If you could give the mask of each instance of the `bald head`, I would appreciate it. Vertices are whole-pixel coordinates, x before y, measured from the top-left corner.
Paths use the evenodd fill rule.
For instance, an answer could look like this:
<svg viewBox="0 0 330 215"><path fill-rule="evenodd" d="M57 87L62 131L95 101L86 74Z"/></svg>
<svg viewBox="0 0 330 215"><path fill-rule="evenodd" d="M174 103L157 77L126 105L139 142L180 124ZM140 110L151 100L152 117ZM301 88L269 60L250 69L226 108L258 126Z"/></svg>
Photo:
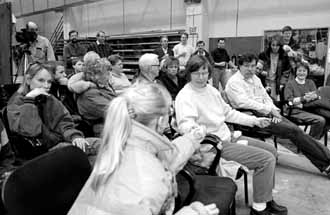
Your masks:
<svg viewBox="0 0 330 215"><path fill-rule="evenodd" d="M37 24L31 21L29 21L26 25L27 30L30 31L37 32L38 31L38 27Z"/></svg>
<svg viewBox="0 0 330 215"><path fill-rule="evenodd" d="M150 53L145 53L147 54L142 55L139 60L139 66L141 74L147 77L153 81L158 75L159 73L159 64L158 55Z"/></svg>

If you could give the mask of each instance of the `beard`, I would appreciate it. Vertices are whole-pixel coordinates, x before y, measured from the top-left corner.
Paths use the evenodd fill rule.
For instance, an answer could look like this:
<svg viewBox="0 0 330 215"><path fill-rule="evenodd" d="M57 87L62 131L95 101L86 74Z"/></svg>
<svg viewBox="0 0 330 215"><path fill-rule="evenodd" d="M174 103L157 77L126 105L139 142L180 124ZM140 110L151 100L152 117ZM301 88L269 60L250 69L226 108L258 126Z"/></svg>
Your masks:
<svg viewBox="0 0 330 215"><path fill-rule="evenodd" d="M71 40L73 44L74 43L77 43L78 42L76 38L75 38Z"/></svg>

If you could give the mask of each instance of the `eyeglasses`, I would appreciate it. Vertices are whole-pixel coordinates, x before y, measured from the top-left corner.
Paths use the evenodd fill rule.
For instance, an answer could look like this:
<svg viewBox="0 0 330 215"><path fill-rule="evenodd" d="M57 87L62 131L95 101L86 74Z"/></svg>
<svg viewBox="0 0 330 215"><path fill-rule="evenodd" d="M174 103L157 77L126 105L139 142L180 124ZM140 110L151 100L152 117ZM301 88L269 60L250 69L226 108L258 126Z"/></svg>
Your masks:
<svg viewBox="0 0 330 215"><path fill-rule="evenodd" d="M194 72L190 74L193 76L198 77L205 77L209 75L209 72L204 72L200 73L198 72Z"/></svg>

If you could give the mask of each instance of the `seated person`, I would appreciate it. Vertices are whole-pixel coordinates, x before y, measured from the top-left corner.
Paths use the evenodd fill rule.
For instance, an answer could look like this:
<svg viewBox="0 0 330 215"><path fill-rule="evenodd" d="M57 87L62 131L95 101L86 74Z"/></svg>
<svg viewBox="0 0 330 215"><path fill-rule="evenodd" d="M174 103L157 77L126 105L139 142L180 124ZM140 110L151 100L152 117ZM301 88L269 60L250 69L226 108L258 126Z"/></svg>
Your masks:
<svg viewBox="0 0 330 215"><path fill-rule="evenodd" d="M196 55L190 58L187 63L186 68L187 75L190 80L178 94L175 101L176 117L180 133L188 133L197 126L205 125L207 132L218 136L222 141L222 157L229 161L235 161L246 166L248 168L254 170L253 181L253 202L250 214L255 215L287 214L287 208L279 205L273 200L272 191L274 185L276 158L276 151L274 147L264 142L255 139L241 136L240 139L248 140L248 145L237 144L231 137L231 133L225 122L225 121L251 126L256 126L263 127L269 125L269 119L252 116L236 111L224 102L219 91L206 83L211 75L211 69L207 59L204 56ZM203 160L208 158L202 154Z"/></svg>
<svg viewBox="0 0 330 215"><path fill-rule="evenodd" d="M281 138L290 139L302 152L320 171L326 173L330 178L330 153L329 149L307 134L304 131L281 115L279 109L274 105L272 100L267 93L260 80L255 74L256 70L256 57L252 54L244 54L238 61L240 69L228 80L225 91L231 104L234 108L251 110L255 112L256 115L268 116L272 118L272 123L263 129Z"/></svg>
<svg viewBox="0 0 330 215"><path fill-rule="evenodd" d="M134 81L133 80L133 85L145 84L148 83L155 82L156 77L159 75L160 63L158 59L158 55L150 53L146 53L139 58L139 70L140 68L138 75Z"/></svg>
<svg viewBox="0 0 330 215"><path fill-rule="evenodd" d="M112 55L108 57L108 59L111 65L111 84L117 94L121 94L124 90L131 86L131 84L127 77L123 72L123 67L122 58L118 55Z"/></svg>
<svg viewBox="0 0 330 215"><path fill-rule="evenodd" d="M69 91L68 86L68 81L67 76L65 72L64 64L62 62L56 61L48 61L47 64L48 70L53 74L54 78L53 82L49 91L49 93L56 97L57 99L61 101L66 108L70 113L73 117L73 115L77 116L79 115L76 102L75 101L73 93Z"/></svg>
<svg viewBox="0 0 330 215"><path fill-rule="evenodd" d="M134 214L138 215L155 214L173 214L176 191L175 175L185 164L189 158L199 146L205 135L205 130L199 127L193 129L187 134L171 142L162 135L163 130L167 125L171 101L171 97L164 88L156 84L139 85L128 89L118 97L113 99L107 111L102 144L92 173L87 181L68 214L75 215L114 214L129 215ZM213 203L207 212L203 203L194 202L178 211L175 215L195 215L199 214L210 215L217 215L219 211Z"/></svg>
<svg viewBox="0 0 330 215"><path fill-rule="evenodd" d="M9 126L11 131L28 138L33 137L38 138L47 150L56 146L62 142L70 142L74 145L79 147L84 150L87 147L88 143L84 138L82 133L74 128L74 124L71 116L68 111L62 103L49 93L53 79L52 73L47 70L44 64L37 63L29 64L23 83L14 95L10 99L7 106Z"/></svg>
<svg viewBox="0 0 330 215"><path fill-rule="evenodd" d="M95 85L93 82L87 81L84 80L84 74L83 72L79 72L70 77L70 78L68 81L68 86L69 90L77 94L79 94L85 91L91 87L95 87ZM93 51L89 51L91 52L87 52L84 56L83 63L84 61L84 66L86 66L90 64L92 64L97 60L101 59L99 55L95 52Z"/></svg>
<svg viewBox="0 0 330 215"><path fill-rule="evenodd" d="M96 86L88 89L78 96L77 101L78 109L81 116L86 120L93 126L94 133L96 137L99 137L103 126L104 119L105 113L110 101L116 96L115 91L109 83L110 74L108 70L109 68L108 61L105 59L100 59L93 63L87 64L84 69L84 80L92 82Z"/></svg>
<svg viewBox="0 0 330 215"><path fill-rule="evenodd" d="M272 37L268 47L265 52L260 53L258 63L258 69L261 70L257 75L261 80L267 91L270 92L270 95L275 101L279 100L280 91L285 85L288 81L291 69L288 57L286 56L281 43L281 35L276 35Z"/></svg>
<svg viewBox="0 0 330 215"><path fill-rule="evenodd" d="M179 69L179 60L172 56L170 57L165 58L164 63L162 68L163 68L159 73L159 77L158 75L157 79L159 83L166 87L166 88L170 93L172 97L173 101L180 90L181 90L186 83L187 82L185 77L182 77L178 75Z"/></svg>
<svg viewBox="0 0 330 215"><path fill-rule="evenodd" d="M82 58L76 58L72 60L73 73L69 75L68 74L68 78L72 77L73 75L78 73L83 72L84 63Z"/></svg>
<svg viewBox="0 0 330 215"><path fill-rule="evenodd" d="M323 117L322 115L314 114L315 112L319 112L315 109L323 109L322 107L318 107L308 108L308 105L312 102L320 98L317 92L316 84L312 80L307 78L309 71L309 67L307 64L300 62L302 63L297 63L296 70L296 78L288 82L285 88L284 93L284 99L292 103L293 107L290 117L298 119L305 123L311 123L310 135L315 138L319 139L323 136L325 131L326 119L330 119L330 110L324 110L320 112L329 113Z"/></svg>

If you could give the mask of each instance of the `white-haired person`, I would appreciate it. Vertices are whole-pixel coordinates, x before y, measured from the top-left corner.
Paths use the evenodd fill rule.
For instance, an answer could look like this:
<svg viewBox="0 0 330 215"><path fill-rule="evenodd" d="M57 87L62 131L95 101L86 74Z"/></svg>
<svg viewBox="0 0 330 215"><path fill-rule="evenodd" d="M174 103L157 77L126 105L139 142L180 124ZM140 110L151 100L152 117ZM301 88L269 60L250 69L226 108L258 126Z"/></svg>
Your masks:
<svg viewBox="0 0 330 215"><path fill-rule="evenodd" d="M162 135L164 128L167 126L171 102L171 98L166 89L155 83L140 84L132 88L127 89L124 93L112 100L107 111L101 147L99 151L93 171L73 205L68 214L73 215L117 214L126 215L148 215L173 214L176 191L175 175L185 164L189 158L199 146L205 135L205 129L198 127L194 128L185 135L171 142ZM195 215L199 214L208 215L218 214L219 210L214 205L206 206L198 202L194 202L178 211L175 215Z"/></svg>
<svg viewBox="0 0 330 215"><path fill-rule="evenodd" d="M158 59L158 55L150 53L146 53L139 58L139 68L140 70L137 77L134 81L133 85L155 82L156 77L159 75L160 65L160 63Z"/></svg>
<svg viewBox="0 0 330 215"><path fill-rule="evenodd" d="M196 126L206 125L207 133L211 133L218 136L222 141L222 158L239 163L254 171L253 176L253 201L250 215L258 215L287 214L287 208L279 205L273 200L272 191L274 187L276 158L276 149L269 144L252 138L241 136L238 140L245 140L246 144L239 144L232 136L231 132L227 126L226 122L236 123L248 126L253 126L264 127L270 124L270 120L266 118L259 118L242 113L231 108L223 99L219 91L207 83L211 75L211 68L209 63L205 56L199 55L194 55L188 61L186 67L187 76L190 80L178 94L175 101L176 119L178 126L180 132L184 134L188 132ZM206 152L202 146L200 155L202 156L201 164L213 154Z"/></svg>

